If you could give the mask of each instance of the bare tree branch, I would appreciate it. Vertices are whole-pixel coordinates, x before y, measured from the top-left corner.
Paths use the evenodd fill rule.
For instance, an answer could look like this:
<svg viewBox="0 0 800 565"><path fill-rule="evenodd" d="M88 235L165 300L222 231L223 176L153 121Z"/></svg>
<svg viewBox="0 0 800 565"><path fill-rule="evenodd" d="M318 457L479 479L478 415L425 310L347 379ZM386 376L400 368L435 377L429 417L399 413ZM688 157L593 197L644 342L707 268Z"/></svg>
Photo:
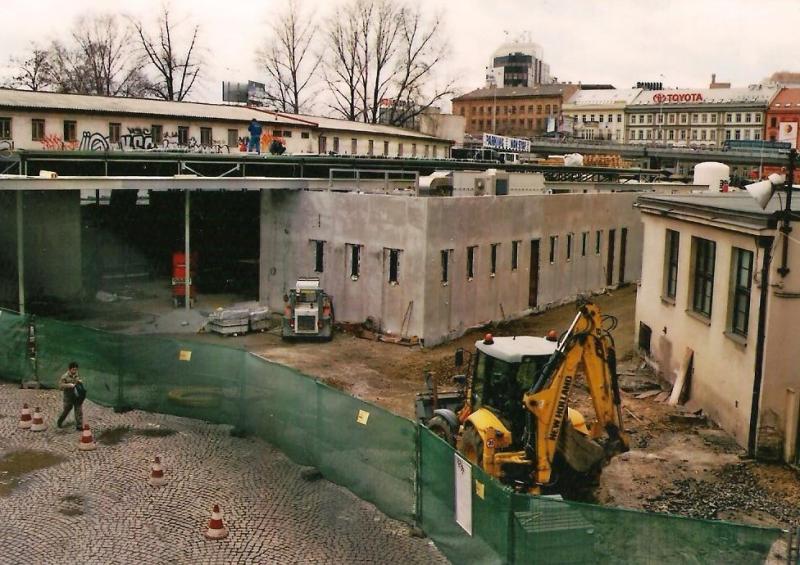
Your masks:
<svg viewBox="0 0 800 565"><path fill-rule="evenodd" d="M286 10L272 23L273 36L269 45L260 53L259 60L267 75L266 89L268 98L277 106L280 111L298 113L304 110L310 97L307 92L322 61L322 56L314 53L311 47L318 30L314 17L303 12L300 0L289 0Z"/></svg>
<svg viewBox="0 0 800 565"><path fill-rule="evenodd" d="M131 20L132 25L137 35L148 66L156 77L149 86L149 92L159 99L182 101L189 95L202 68L203 62L196 50L199 33L199 25L194 26L186 48L181 48L173 43L173 35L180 24L174 24L170 19L169 9L165 4L158 19L158 31L156 36L149 35L140 20Z"/></svg>
<svg viewBox="0 0 800 565"><path fill-rule="evenodd" d="M11 57L9 61L16 69L9 83L11 87L35 91L47 89L52 84L52 66L50 52L46 49L39 46L31 42L29 52L25 55L21 57Z"/></svg>

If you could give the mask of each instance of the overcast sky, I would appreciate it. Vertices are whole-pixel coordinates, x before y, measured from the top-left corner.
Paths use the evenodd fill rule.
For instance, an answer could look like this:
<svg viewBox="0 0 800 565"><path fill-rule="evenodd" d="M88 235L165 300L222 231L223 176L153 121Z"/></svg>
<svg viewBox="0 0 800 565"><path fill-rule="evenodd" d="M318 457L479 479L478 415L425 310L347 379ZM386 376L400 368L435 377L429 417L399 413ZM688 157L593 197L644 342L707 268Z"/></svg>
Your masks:
<svg viewBox="0 0 800 565"><path fill-rule="evenodd" d="M504 41L526 31L543 48L545 61L560 81L611 83L618 88L628 88L638 81L663 81L666 87L705 88L713 71L719 80L742 86L756 82L779 70L800 71L798 41L791 31L800 20L800 0L553 0L423 0L424 9L443 13L452 57L444 72L457 76L461 92L482 86L491 53ZM255 61L254 51L269 38L269 21L286 0L171 0L172 12L190 23L200 23L202 42L208 56L204 80L191 98L211 102L221 101L221 81L264 80ZM66 36L71 23L82 14L110 9L145 19L155 18L161 5L160 0L35 0L4 0L4 16L0 21L0 65L5 65L9 56L24 51L31 40L43 43ZM323 21L337 2L304 0Z"/></svg>

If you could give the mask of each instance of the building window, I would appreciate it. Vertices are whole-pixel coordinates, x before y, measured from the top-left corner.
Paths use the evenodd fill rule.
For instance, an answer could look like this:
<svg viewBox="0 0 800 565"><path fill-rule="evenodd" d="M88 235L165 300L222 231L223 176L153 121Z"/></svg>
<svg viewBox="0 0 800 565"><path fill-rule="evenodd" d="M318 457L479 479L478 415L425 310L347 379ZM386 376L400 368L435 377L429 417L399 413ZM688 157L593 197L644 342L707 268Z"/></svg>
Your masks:
<svg viewBox="0 0 800 565"><path fill-rule="evenodd" d="M587 249L589 232L583 232L582 234L581 251L581 256L586 256L587 252Z"/></svg>
<svg viewBox="0 0 800 565"><path fill-rule="evenodd" d="M703 113L702 115L701 113L701 123L705 124L706 122L707 124L707 114Z"/></svg>
<svg viewBox="0 0 800 565"><path fill-rule="evenodd" d="M749 318L750 295L752 280L753 258L753 252L737 248L733 248L734 271L733 272L733 293L731 323L731 331L736 334L746 337L748 332Z"/></svg>
<svg viewBox="0 0 800 565"><path fill-rule="evenodd" d="M572 256L573 238L573 233L568 233L566 239L566 261L570 261Z"/></svg>
<svg viewBox="0 0 800 565"><path fill-rule="evenodd" d="M291 138L292 136L292 131L290 130L283 130L283 132L282 133L284 138Z"/></svg>
<svg viewBox="0 0 800 565"><path fill-rule="evenodd" d="M472 280L475 275L475 259L477 248L477 246L471 246L467 248L467 276L468 280Z"/></svg>
<svg viewBox="0 0 800 565"><path fill-rule="evenodd" d="M714 273L715 263L715 242L697 237L693 237L694 259L694 269L692 299L692 310L706 317L710 318L712 310Z"/></svg>
<svg viewBox="0 0 800 565"><path fill-rule="evenodd" d="M549 260L551 264L555 263L556 256L557 242L558 236L550 236Z"/></svg>
<svg viewBox="0 0 800 565"><path fill-rule="evenodd" d="M339 153L339 137L333 137L333 152L335 153Z"/></svg>
<svg viewBox="0 0 800 565"><path fill-rule="evenodd" d="M742 114L740 113L736 113L736 123L741 123L742 119L741 121Z"/></svg>
<svg viewBox="0 0 800 565"><path fill-rule="evenodd" d="M76 121L66 120L63 123L63 141L68 142L72 142L77 140L77 125ZM3 138L3 133L4 132L0 131L0 138ZM9 122L9 136L5 138L10 137L10 119ZM2 130L2 126L0 126L0 130Z"/></svg>
<svg viewBox="0 0 800 565"><path fill-rule="evenodd" d="M680 123L685 124L687 123L687 115L685 114L680 114Z"/></svg>
<svg viewBox="0 0 800 565"><path fill-rule="evenodd" d="M691 123L696 124L698 121L698 115L693 113L692 115L691 113Z"/></svg>
<svg viewBox="0 0 800 565"><path fill-rule="evenodd" d="M0 139L11 139L11 118L6 118L2 117L4 118L0 118Z"/></svg>
<svg viewBox="0 0 800 565"><path fill-rule="evenodd" d="M346 244L346 246L349 250L350 268L350 276L352 280L358 280L360 273L360 259L361 245L355 244Z"/></svg>
<svg viewBox="0 0 800 565"><path fill-rule="evenodd" d="M746 113L745 116L745 122L750 124L752 116L751 113Z"/></svg>
<svg viewBox="0 0 800 565"><path fill-rule="evenodd" d="M403 156L404 152L404 144L402 143L398 143L398 154L399 156Z"/></svg>
<svg viewBox="0 0 800 565"><path fill-rule="evenodd" d="M31 119L31 127L32 141L38 141L44 138L45 134L45 119Z"/></svg>
<svg viewBox="0 0 800 565"><path fill-rule="evenodd" d="M424 146L424 157L427 158L429 157L429 146L430 145L426 144Z"/></svg>
<svg viewBox="0 0 800 565"><path fill-rule="evenodd" d="M451 250L442 250L440 254L441 260L441 280L442 284L447 284L449 281L449 265Z"/></svg>
<svg viewBox="0 0 800 565"><path fill-rule="evenodd" d="M304 131L302 132L301 133L301 139L309 139L310 137L310 132Z"/></svg>
<svg viewBox="0 0 800 565"><path fill-rule="evenodd" d="M676 117L675 114L668 114L668 122L669 124L673 124L676 122L675 117Z"/></svg>
<svg viewBox="0 0 800 565"><path fill-rule="evenodd" d="M315 266L314 271L317 273L324 273L324 241L320 240L313 240L315 252Z"/></svg>
<svg viewBox="0 0 800 565"><path fill-rule="evenodd" d="M622 114L617 114L617 121L618 123L622 122Z"/></svg>
<svg viewBox="0 0 800 565"><path fill-rule="evenodd" d="M598 255L600 254L601 246L601 230L597 230L595 236L595 254Z"/></svg>
<svg viewBox="0 0 800 565"><path fill-rule="evenodd" d="M753 130L753 139L758 140L760 140L761 139L759 130Z"/></svg>
<svg viewBox="0 0 800 565"><path fill-rule="evenodd" d="M388 282L395 285L399 284L399 258L401 249L387 249L388 255Z"/></svg>
<svg viewBox="0 0 800 565"><path fill-rule="evenodd" d="M679 245L680 237L679 232L667 229L666 232L665 272L664 293L666 297L674 300L676 296L679 252Z"/></svg>
<svg viewBox="0 0 800 565"><path fill-rule="evenodd" d="M511 248L511 270L514 271L518 269L519 246L520 242L519 240L513 240Z"/></svg>
<svg viewBox="0 0 800 565"><path fill-rule="evenodd" d="M358 152L358 145L357 138L351 138L351 154L355 156Z"/></svg>
<svg viewBox="0 0 800 565"><path fill-rule="evenodd" d="M733 117L731 113L727 113L726 116L726 122L728 123L732 123L733 119Z"/></svg>
<svg viewBox="0 0 800 565"><path fill-rule="evenodd" d="M212 128L208 127L200 127L200 142L202 146L208 146L212 145Z"/></svg>
<svg viewBox="0 0 800 565"><path fill-rule="evenodd" d="M653 116L652 114L648 114L647 117L647 122L648 124L652 124L653 122Z"/></svg>
<svg viewBox="0 0 800 565"><path fill-rule="evenodd" d="M384 156L388 156L389 152L389 143L388 141L384 141L383 144L383 154Z"/></svg>
<svg viewBox="0 0 800 565"><path fill-rule="evenodd" d="M109 143L118 143L120 139L121 127L121 123L109 123Z"/></svg>
<svg viewBox="0 0 800 565"><path fill-rule="evenodd" d="M154 145L160 145L163 140L163 127L160 125L151 125L151 135L152 141Z"/></svg>
<svg viewBox="0 0 800 565"><path fill-rule="evenodd" d="M715 141L716 137L716 130L710 130L710 140Z"/></svg>
<svg viewBox="0 0 800 565"><path fill-rule="evenodd" d="M374 140L370 140L372 139L368 140L368 154L369 156L373 156L374 154Z"/></svg>
<svg viewBox="0 0 800 565"><path fill-rule="evenodd" d="M178 145L188 145L189 137L189 126L178 126Z"/></svg>
<svg viewBox="0 0 800 565"><path fill-rule="evenodd" d="M773 116L770 120L770 127L774 128L777 127L777 118Z"/></svg>
<svg viewBox="0 0 800 565"><path fill-rule="evenodd" d="M715 114L711 114L711 123L716 123L717 121L717 115Z"/></svg>
<svg viewBox="0 0 800 565"><path fill-rule="evenodd" d="M760 113L756 113L755 115L754 113L755 119L755 123L760 123L761 121L761 117Z"/></svg>
<svg viewBox="0 0 800 565"><path fill-rule="evenodd" d="M280 130L273 130L272 132L272 136L275 137L281 137L282 133L282 131Z"/></svg>
<svg viewBox="0 0 800 565"><path fill-rule="evenodd" d="M643 124L645 120L645 116L642 114L643 115L639 115L638 123L641 124Z"/></svg>
<svg viewBox="0 0 800 565"><path fill-rule="evenodd" d="M497 255L499 243L495 243L491 245L491 267L490 276L493 277L496 275L497 269Z"/></svg>
<svg viewBox="0 0 800 565"><path fill-rule="evenodd" d="M433 155L432 155L434 159L438 157L438 146L434 145L433 148Z"/></svg>
<svg viewBox="0 0 800 565"><path fill-rule="evenodd" d="M230 147L238 147L238 129L227 129L227 145Z"/></svg>
<svg viewBox="0 0 800 565"><path fill-rule="evenodd" d="M736 140L740 140L741 138L741 130L736 129L734 133L734 139Z"/></svg>
<svg viewBox="0 0 800 565"><path fill-rule="evenodd" d="M416 157L417 155L417 145L416 143L412 143L412 157Z"/></svg>
<svg viewBox="0 0 800 565"><path fill-rule="evenodd" d="M603 114L599 114L599 120L598 118L599 123L603 123L604 121L604 116ZM593 119L592 121L594 121Z"/></svg>

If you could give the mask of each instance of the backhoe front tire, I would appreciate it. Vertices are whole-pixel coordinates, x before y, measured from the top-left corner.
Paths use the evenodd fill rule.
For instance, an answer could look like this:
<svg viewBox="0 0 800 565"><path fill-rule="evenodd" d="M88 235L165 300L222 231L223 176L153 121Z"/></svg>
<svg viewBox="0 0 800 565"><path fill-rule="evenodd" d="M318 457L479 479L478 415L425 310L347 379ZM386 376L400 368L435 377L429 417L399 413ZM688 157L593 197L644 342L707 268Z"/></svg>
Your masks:
<svg viewBox="0 0 800 565"><path fill-rule="evenodd" d="M464 455L467 460L483 469L483 440L475 428L471 426L465 429L461 437L460 443L461 447L459 451Z"/></svg>
<svg viewBox="0 0 800 565"><path fill-rule="evenodd" d="M432 432L448 443L449 445L454 446L455 444L452 432L448 423L441 415L435 415L427 422L426 427Z"/></svg>

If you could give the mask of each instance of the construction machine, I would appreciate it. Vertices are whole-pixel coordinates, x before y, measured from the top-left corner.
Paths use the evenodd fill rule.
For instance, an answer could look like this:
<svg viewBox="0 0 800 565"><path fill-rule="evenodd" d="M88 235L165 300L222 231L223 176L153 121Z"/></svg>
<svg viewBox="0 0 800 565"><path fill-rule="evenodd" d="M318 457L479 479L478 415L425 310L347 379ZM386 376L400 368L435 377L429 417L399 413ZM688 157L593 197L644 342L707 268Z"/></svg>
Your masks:
<svg viewBox="0 0 800 565"><path fill-rule="evenodd" d="M334 313L332 297L322 289L318 278L298 278L294 289L290 289L288 294L284 296L285 307L282 322L282 336L284 340L299 338L312 338L330 341L333 336Z"/></svg>
<svg viewBox="0 0 800 565"><path fill-rule="evenodd" d="M592 302L582 303L570 327L560 338L552 331L549 339L529 336L509 337L494 337L490 334L476 343L476 351L470 360L468 378L459 379L463 391L461 408L456 413L451 402L449 407L434 407L425 422L429 429L454 445L471 462L518 491L536 494L563 489L555 485L559 475L579 473L588 476L599 470L609 457L628 450L628 439L624 431L613 339L610 332L616 324L616 318L601 315L600 309ZM581 367L595 409L595 419L590 423L576 410L569 407L570 391ZM450 396L433 391L432 397L447 400ZM418 414L426 402L418 396Z"/></svg>

